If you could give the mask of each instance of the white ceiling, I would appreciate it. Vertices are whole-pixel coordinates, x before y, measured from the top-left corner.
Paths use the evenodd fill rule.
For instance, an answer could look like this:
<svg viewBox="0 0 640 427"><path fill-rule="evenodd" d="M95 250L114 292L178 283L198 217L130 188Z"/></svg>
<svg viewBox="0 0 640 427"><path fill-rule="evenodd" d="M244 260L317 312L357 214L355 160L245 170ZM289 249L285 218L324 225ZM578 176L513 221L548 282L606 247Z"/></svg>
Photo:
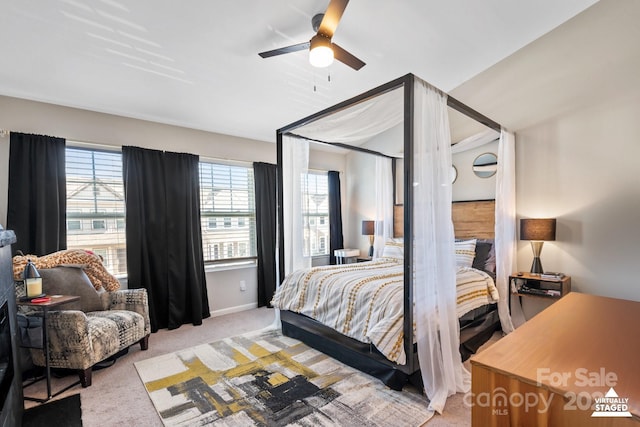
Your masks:
<svg viewBox="0 0 640 427"><path fill-rule="evenodd" d="M398 0L351 0L332 40L368 64L357 72L338 62L323 71L309 66L306 51L262 60L257 52L306 41L312 36L311 16L325 10L329 0L194 0L186 2L171 0L3 0L0 10L0 94L272 142L277 128L410 72L449 92L595 3L595 0Z"/></svg>

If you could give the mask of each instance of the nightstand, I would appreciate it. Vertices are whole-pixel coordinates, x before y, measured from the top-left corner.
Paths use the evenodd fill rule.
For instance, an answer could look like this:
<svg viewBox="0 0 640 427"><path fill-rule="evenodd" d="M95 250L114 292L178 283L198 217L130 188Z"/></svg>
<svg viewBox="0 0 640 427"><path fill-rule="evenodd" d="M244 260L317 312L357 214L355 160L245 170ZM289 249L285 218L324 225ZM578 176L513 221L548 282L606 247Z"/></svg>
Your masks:
<svg viewBox="0 0 640 427"><path fill-rule="evenodd" d="M333 251L336 258L336 262L338 265L342 264L346 264L350 263L357 262L357 259L360 255L360 251L357 249L338 249Z"/></svg>
<svg viewBox="0 0 640 427"><path fill-rule="evenodd" d="M523 297L527 297L547 299L554 302L571 292L571 277L566 275L562 277L543 277L539 274L525 273L515 273L509 276L509 286L511 294L518 295L521 303Z"/></svg>

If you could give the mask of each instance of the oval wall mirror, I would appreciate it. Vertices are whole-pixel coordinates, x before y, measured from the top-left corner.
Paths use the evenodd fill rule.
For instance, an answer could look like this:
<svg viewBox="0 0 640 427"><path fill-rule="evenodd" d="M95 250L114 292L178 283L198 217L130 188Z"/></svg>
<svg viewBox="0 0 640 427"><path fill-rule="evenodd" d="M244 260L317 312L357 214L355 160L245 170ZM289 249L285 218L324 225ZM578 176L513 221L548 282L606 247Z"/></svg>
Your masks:
<svg viewBox="0 0 640 427"><path fill-rule="evenodd" d="M456 181L458 172L457 173L457 169L453 164L451 167L451 182L452 184Z"/></svg>
<svg viewBox="0 0 640 427"><path fill-rule="evenodd" d="M476 157L473 163L473 171L475 175L481 178L488 178L492 176L496 173L497 169L497 156L493 153L483 153Z"/></svg>

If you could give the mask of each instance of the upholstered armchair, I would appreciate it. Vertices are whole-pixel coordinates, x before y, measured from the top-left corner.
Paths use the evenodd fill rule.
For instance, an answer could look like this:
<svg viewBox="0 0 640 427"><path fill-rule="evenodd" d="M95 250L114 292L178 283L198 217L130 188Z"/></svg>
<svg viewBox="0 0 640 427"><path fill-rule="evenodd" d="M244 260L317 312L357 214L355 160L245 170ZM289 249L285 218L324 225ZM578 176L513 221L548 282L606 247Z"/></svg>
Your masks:
<svg viewBox="0 0 640 427"><path fill-rule="evenodd" d="M49 295L80 295L80 301L64 305L63 309L49 312L47 319L47 337L49 352L49 364L51 368L63 368L77 371L83 388L90 386L92 378L92 366L118 353L134 344L139 343L142 350L147 350L150 331L147 294L145 289L106 291L96 291L88 277L81 268L71 267L56 267L39 270L43 285L43 292ZM44 352L40 349L30 349L34 365L45 366Z"/></svg>

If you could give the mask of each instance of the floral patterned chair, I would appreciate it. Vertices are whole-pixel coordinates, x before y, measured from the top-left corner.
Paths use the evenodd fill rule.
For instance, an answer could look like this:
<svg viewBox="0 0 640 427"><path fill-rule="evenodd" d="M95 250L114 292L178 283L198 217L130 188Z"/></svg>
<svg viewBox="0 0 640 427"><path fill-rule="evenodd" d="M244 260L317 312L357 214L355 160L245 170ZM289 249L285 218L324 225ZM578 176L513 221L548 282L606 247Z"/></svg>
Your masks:
<svg viewBox="0 0 640 427"><path fill-rule="evenodd" d="M43 284L43 292L48 295L77 295L81 298L78 302L65 305L63 310L49 311L47 319L47 338L49 350L49 364L51 368L63 368L77 371L83 388L90 386L92 379L92 366L139 342L142 350L147 350L150 328L147 293L145 289L106 291L102 289L98 292L81 267L59 267L39 270ZM43 349L30 348L32 362L38 366L45 366L45 358Z"/></svg>

